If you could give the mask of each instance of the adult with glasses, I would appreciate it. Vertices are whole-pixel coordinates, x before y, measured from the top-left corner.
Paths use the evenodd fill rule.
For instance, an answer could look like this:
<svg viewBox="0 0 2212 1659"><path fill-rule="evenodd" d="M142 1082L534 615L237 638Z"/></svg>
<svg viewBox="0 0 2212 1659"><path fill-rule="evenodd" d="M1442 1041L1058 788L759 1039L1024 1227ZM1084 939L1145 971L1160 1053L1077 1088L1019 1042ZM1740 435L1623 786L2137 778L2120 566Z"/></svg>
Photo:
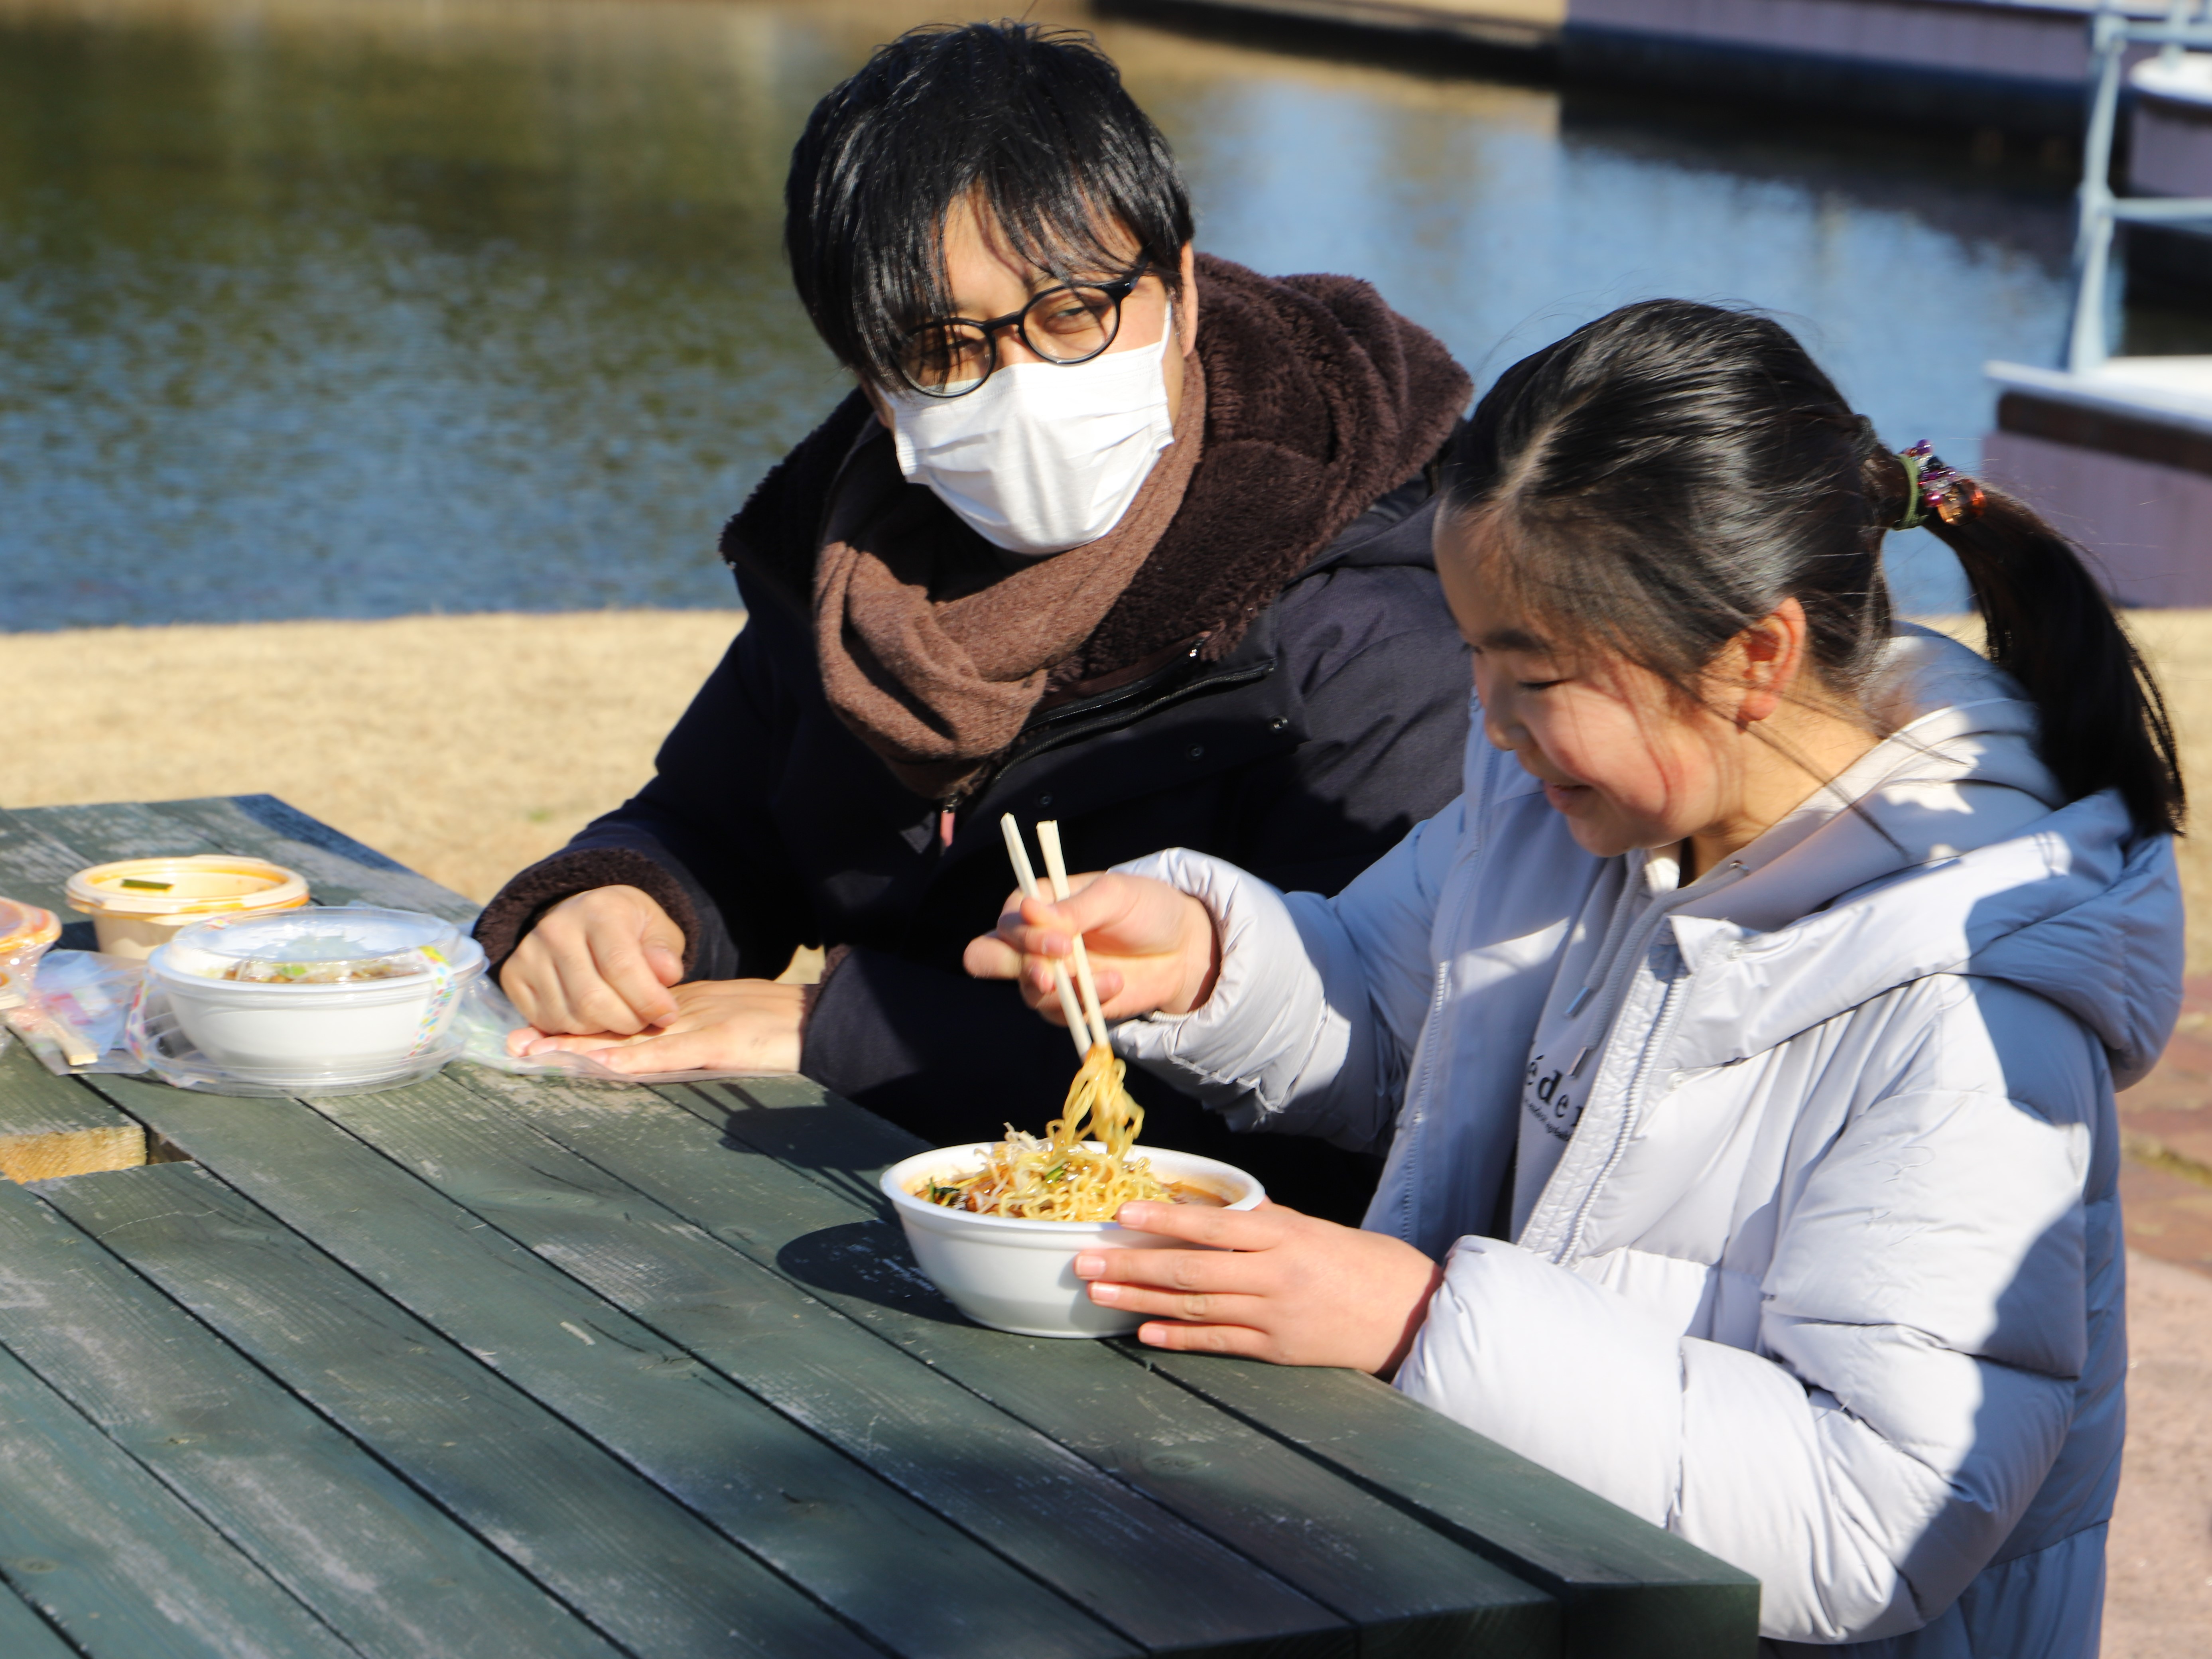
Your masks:
<svg viewBox="0 0 2212 1659"><path fill-rule="evenodd" d="M750 620L659 753L653 781L495 896L477 930L529 1028L517 1047L583 1048L629 1072L748 1066L801 1071L941 1145L988 1138L1054 1115L1074 1066L1065 1037L1030 1020L1014 991L965 976L962 948L996 913L1008 884L999 817L1058 819L1072 863L1091 870L1174 844L1223 856L1281 886L1333 892L1458 792L1468 679L1429 553L1431 467L1468 401L1470 381L1438 343L1350 277L1270 278L1193 251L1189 199L1166 143L1088 38L1012 23L919 29L887 46L817 106L793 156L785 234L797 288L813 324L858 388L758 486L723 538ZM1135 1079L1152 1142L1228 1156L1306 1208L1356 1218L1373 1176L1353 1156L1301 1138L1237 1141L1186 1097ZM775 982L802 943L829 948L818 988Z"/></svg>

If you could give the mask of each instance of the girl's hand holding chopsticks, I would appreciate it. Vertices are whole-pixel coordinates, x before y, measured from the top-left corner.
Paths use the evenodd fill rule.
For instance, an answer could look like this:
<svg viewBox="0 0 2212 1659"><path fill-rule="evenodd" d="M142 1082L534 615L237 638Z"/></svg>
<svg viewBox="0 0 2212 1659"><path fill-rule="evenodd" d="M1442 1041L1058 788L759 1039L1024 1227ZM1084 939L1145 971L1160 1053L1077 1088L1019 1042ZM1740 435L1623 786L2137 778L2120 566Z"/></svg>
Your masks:
<svg viewBox="0 0 2212 1659"><path fill-rule="evenodd" d="M1218 968L1218 945L1211 914L1199 902L1158 881L1114 873L1072 875L1071 896L1064 904L1011 893L996 931L971 940L963 957L965 969L975 978L1018 980L1025 1002L1055 1024L1065 1024L1054 969L1072 963L1075 936L1083 936L1099 1001L1108 1019L1115 1020L1156 1011L1181 1015L1201 1006L1211 994Z"/></svg>

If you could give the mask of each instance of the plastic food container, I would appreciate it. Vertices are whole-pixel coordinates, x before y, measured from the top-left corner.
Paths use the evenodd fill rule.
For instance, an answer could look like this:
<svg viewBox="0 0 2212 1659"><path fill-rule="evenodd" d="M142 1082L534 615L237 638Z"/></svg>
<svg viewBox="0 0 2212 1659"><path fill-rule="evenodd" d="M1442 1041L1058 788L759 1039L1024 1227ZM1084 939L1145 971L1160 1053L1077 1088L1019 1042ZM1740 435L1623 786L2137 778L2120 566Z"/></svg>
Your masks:
<svg viewBox="0 0 2212 1659"><path fill-rule="evenodd" d="M334 907L220 917L188 925L149 958L149 992L159 988L183 1034L210 1063L245 1081L307 1089L367 1085L421 1073L426 1059L441 1058L460 991L483 971L483 949L454 926L433 915L363 907Z"/></svg>
<svg viewBox="0 0 2212 1659"><path fill-rule="evenodd" d="M36 963L59 937L60 923L53 913L42 908L0 897L0 1009L19 1006L29 1000L30 983Z"/></svg>
<svg viewBox="0 0 2212 1659"><path fill-rule="evenodd" d="M92 916L101 952L142 960L185 927L214 915L279 911L307 905L310 893L305 878L287 868L255 858L204 854L124 860L92 866L70 878L65 892L72 908Z"/></svg>
<svg viewBox="0 0 2212 1659"><path fill-rule="evenodd" d="M1130 1230L1111 1222L1078 1223L998 1217L947 1208L915 1196L915 1189L930 1179L953 1180L981 1170L994 1143L976 1143L918 1154L893 1165L880 1177L880 1188L895 1206L910 1247L924 1273L960 1310L978 1323L1018 1334L1043 1337L1099 1337L1133 1332L1149 1316L1097 1305L1073 1272L1073 1257L1084 1249L1192 1248L1182 1241ZM1196 1186L1234 1209L1250 1210L1266 1196L1257 1179L1225 1164L1195 1155L1161 1149L1139 1148L1154 1175L1167 1184Z"/></svg>

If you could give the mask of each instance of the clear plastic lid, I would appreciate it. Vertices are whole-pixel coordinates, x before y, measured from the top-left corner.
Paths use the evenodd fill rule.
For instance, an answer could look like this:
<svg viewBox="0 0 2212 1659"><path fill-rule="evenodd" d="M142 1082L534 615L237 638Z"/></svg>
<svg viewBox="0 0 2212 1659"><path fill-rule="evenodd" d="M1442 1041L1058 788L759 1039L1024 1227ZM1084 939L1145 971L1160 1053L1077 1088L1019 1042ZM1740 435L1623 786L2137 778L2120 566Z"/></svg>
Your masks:
<svg viewBox="0 0 2212 1659"><path fill-rule="evenodd" d="M0 897L0 1009L14 1008L27 1000L31 975L38 962L59 936L60 924L53 913L40 907Z"/></svg>
<svg viewBox="0 0 2212 1659"><path fill-rule="evenodd" d="M69 878L65 894L72 908L94 915L160 917L282 908L307 904L309 896L307 882L299 872L261 859L216 854L126 860L101 864L78 872Z"/></svg>
<svg viewBox="0 0 2212 1659"><path fill-rule="evenodd" d="M455 925L430 915L359 906L341 906L216 917L188 927L178 933L173 960L186 971L207 977L247 982L312 985L356 984L419 976L453 964L459 957L476 955Z"/></svg>
<svg viewBox="0 0 2212 1659"><path fill-rule="evenodd" d="M0 958L49 945L59 936L59 923L53 913L42 908L0 896Z"/></svg>

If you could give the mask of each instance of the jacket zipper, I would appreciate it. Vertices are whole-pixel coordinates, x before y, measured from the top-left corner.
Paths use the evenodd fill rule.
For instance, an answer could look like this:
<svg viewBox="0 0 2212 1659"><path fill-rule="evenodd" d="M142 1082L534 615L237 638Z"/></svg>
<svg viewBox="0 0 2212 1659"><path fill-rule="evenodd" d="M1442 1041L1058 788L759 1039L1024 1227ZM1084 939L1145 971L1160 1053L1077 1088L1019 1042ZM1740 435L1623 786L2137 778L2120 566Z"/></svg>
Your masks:
<svg viewBox="0 0 2212 1659"><path fill-rule="evenodd" d="M1609 965L1602 983L1605 999L1599 1020L1592 1028L1597 1040L1581 1048L1569 1072L1576 1076L1592 1053L1601 1053L1609 1044L1628 979L1650 951L1652 939L1674 910L1687 902L1705 899L1748 873L1741 860L1732 860L1721 867L1730 878L1711 888L1679 888L1638 912L1638 924ZM1565 1237L1551 1258L1561 1262L1578 1242L1590 1206L1624 1152L1626 1134L1636 1121L1641 1088L1658 1045L1670 1025L1677 991L1683 981L1668 985L1623 1103L1624 1115L1605 1161L1586 1186ZM1571 1006L1578 1006L1593 987L1586 983ZM1608 943L1617 929L1608 927Z"/></svg>
<svg viewBox="0 0 2212 1659"><path fill-rule="evenodd" d="M1103 731L1116 729L1200 694L1233 688L1266 678L1278 665L1273 659L1265 663L1207 674L1202 673L1164 687L1154 682L1141 682L1121 691L1102 695L1109 700L1091 706L1072 705L1047 715L1015 741L991 775L994 780L1014 765ZM1150 692L1158 693L1132 714L1123 705ZM1176 663L1161 672L1170 676L1186 665Z"/></svg>
<svg viewBox="0 0 2212 1659"><path fill-rule="evenodd" d="M1565 1237L1551 1257L1555 1263L1564 1263L1578 1247L1589 1214L1600 1191L1622 1157L1629 1134L1640 1118L1642 1104L1651 1075L1677 1022L1693 971L1686 959L1680 975L1668 983L1637 1068L1625 1093L1621 1114L1606 1160L1587 1184Z"/></svg>
<svg viewBox="0 0 2212 1659"><path fill-rule="evenodd" d="M1412 1108L1410 1127L1418 1133L1425 1119L1426 1100L1435 1063L1435 1046L1425 1042L1419 1075L1407 1097L1406 1106ZM1436 964L1431 1007L1423 1024L1423 1038L1433 1032L1441 1033L1441 1016L1446 1006L1450 977L1449 959ZM1412 1225L1418 1170L1409 1166L1399 1182L1399 1237L1413 1243ZM1402 1124L1394 1125L1394 1139L1398 1130L1409 1126Z"/></svg>
<svg viewBox="0 0 2212 1659"><path fill-rule="evenodd" d="M1161 685L1161 680L1187 668L1187 663L1175 663L1148 679L1102 696L1103 702L1089 705L1071 705L1048 715L1017 738L1004 754L983 769L963 790L939 804L956 822L967 807L982 800L1012 767L1101 732L1119 729L1188 698L1218 690L1231 689L1267 677L1277 666L1273 658L1264 664L1189 678L1179 684ZM1144 697L1149 693L1158 693L1132 713L1124 707L1130 700ZM940 817L939 850L951 845Z"/></svg>
<svg viewBox="0 0 2212 1659"><path fill-rule="evenodd" d="M1674 910L1687 902L1705 900L1748 873L1741 860L1732 860L1721 869L1729 873L1729 879L1701 890L1694 882L1649 903L1639 912L1630 912L1642 927L1639 937L1634 926L1628 929L1634 949L1623 945L1610 958L1602 985L1603 1001L1599 1019L1592 1028L1598 1041L1583 1046L1569 1069L1569 1076L1577 1076L1589 1056L1608 1040L1627 981L1650 947L1650 940ZM1567 1014L1571 1018L1596 988L1586 982L1571 1004ZM1604 948L1612 948L1621 930L1617 912L1614 927L1609 928Z"/></svg>
<svg viewBox="0 0 2212 1659"><path fill-rule="evenodd" d="M1423 1048L1419 1074L1407 1088L1392 1136L1409 1125L1418 1129L1425 1120L1426 1103L1436 1061L1435 1046L1427 1040L1431 1033L1442 1033L1441 1015L1447 1006L1452 957L1449 955L1436 962L1431 1006L1423 1024L1420 1039ZM1482 813L1472 824L1466 843L1459 851L1439 894L1438 915L1454 914L1451 902L1461 890L1465 874L1479 859L1486 841L1489 806L1486 792ZM1400 1237L1413 1243L1411 1224L1414 1201L1415 1173L1409 1164L1399 1188Z"/></svg>
<svg viewBox="0 0 2212 1659"><path fill-rule="evenodd" d="M1602 985L1609 994L1604 1021L1592 1027L1598 1042L1582 1045L1566 1072L1570 1078L1578 1077L1584 1062L1606 1034L1611 1014L1610 997L1622 958L1622 941L1641 916L1648 915L1653 907L1650 900L1638 903L1632 877L1626 883L1595 960L1607 965ZM1573 1020L1601 987L1587 982L1580 987L1565 1011L1565 1018Z"/></svg>

